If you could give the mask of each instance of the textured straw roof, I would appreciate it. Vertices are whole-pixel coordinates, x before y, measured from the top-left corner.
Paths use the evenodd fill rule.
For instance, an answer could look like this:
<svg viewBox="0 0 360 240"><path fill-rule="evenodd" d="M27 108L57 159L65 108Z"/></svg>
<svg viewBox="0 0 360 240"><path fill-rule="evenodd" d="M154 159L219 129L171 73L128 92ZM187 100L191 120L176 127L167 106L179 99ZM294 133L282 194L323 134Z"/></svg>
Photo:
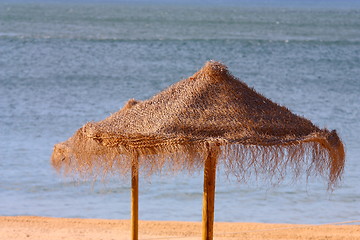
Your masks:
<svg viewBox="0 0 360 240"><path fill-rule="evenodd" d="M288 109L277 104L266 98L229 73L227 67L217 62L210 61L194 75L171 86L146 101L129 100L123 108L102 121L87 123L65 142L55 145L52 160L53 167L66 173L72 172L85 176L105 175L109 172L127 174L131 167L131 155L135 153L139 156L139 167L142 172L149 174L162 169L173 170L195 170L203 167L204 156L209 148L209 144L219 146L221 151L218 157L218 163L223 164L228 173L232 173L244 182L251 173L266 175L271 178L275 176L281 180L288 169L292 169L296 177L304 172L307 176L320 174L328 177L329 186L335 184L343 172L345 155L343 145L335 130L320 129L308 120L292 113Z"/></svg>

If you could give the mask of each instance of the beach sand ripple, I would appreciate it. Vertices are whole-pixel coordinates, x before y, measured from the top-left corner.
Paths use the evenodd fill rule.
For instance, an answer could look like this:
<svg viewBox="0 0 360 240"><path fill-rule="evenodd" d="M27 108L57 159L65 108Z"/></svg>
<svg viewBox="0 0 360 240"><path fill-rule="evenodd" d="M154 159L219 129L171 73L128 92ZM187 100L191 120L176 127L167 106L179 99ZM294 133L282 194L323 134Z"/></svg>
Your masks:
<svg viewBox="0 0 360 240"><path fill-rule="evenodd" d="M62 218L56 218L29 216L18 216L14 217L0 217L0 239L24 240L22 239L35 240L47 239L58 240L70 239L75 240L128 240L130 237L130 220L122 220L90 219ZM269 240L274 239L298 240L307 239L318 240L322 239L341 240L360 240L360 225L307 225L285 224L245 223L235 223L215 222L214 239L245 239L258 240L265 239ZM191 240L200 239L201 235L201 222L152 221L139 221L139 239L143 240L168 239Z"/></svg>

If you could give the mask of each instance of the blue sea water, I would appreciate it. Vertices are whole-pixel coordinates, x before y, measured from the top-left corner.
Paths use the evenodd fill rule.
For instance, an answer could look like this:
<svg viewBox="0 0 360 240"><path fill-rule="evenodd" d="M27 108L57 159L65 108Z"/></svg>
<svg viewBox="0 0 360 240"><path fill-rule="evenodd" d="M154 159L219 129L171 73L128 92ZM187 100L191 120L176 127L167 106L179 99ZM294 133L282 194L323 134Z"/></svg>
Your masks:
<svg viewBox="0 0 360 240"><path fill-rule="evenodd" d="M243 5L232 2L225 4L175 4L145 2L129 3L89 1L67 2L45 1L3 1L0 5L0 215L32 215L68 217L126 219L130 216L130 193L129 182L110 179L106 182L83 182L61 177L50 166L50 158L54 144L65 140L86 122L100 120L117 111L130 98L147 99L173 83L190 76L211 58L227 65L232 73L269 98L310 119L319 126L337 130L346 145L347 160L344 177L339 187L332 194L326 191L326 181L318 177L294 183L287 181L274 188L260 182L239 183L219 172L217 178L215 221L252 222L321 223L360 220L360 189L359 185L360 159L360 8L356 1L335 1L312 5L311 2L259 1L257 5L249 1L242 1ZM158 175L140 181L140 219L201 221L202 196L202 171L190 176L182 174L176 176Z"/></svg>

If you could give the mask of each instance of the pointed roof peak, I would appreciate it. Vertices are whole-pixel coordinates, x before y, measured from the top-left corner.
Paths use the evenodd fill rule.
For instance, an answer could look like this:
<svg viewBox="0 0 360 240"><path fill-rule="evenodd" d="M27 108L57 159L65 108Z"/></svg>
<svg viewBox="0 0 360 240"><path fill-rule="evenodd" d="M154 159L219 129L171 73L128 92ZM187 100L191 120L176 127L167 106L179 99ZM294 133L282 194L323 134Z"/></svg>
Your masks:
<svg viewBox="0 0 360 240"><path fill-rule="evenodd" d="M213 60L209 60L211 61L206 62L204 66L196 73L195 73L193 77L196 78L200 78L205 79L209 78L213 80L211 81L217 81L225 78L231 75L228 70L227 66L219 62Z"/></svg>
<svg viewBox="0 0 360 240"><path fill-rule="evenodd" d="M201 69L203 70L219 72L229 71L228 70L227 66L219 62L214 60L209 60L211 61L206 62L203 68Z"/></svg>

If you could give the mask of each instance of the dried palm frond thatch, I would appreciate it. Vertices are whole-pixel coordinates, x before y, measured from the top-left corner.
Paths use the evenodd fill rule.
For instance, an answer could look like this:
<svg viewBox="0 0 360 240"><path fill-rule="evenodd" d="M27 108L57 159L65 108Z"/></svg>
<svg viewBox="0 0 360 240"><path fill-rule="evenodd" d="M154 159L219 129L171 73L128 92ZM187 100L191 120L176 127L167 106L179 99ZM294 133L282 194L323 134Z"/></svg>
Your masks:
<svg viewBox="0 0 360 240"><path fill-rule="evenodd" d="M173 85L146 101L131 100L119 111L102 121L88 123L81 128L67 141L56 145L52 157L52 164L58 170L62 170L66 173L78 173L82 176L96 176L114 172L126 175L131 169L132 153L136 152L139 157L139 167L144 174L150 174L164 168L168 170L197 170L203 166L209 144L218 146L220 150L217 159L218 164L223 164L228 172L234 174L242 181L251 173L264 174L270 177L277 176L281 178L286 169L292 168L296 176L304 172L308 175L319 174L328 176L329 186L333 186L339 179L343 171L345 155L343 145L335 130L320 129L308 120L292 113L288 109L269 100L230 74L224 65L211 61L191 77Z"/></svg>

